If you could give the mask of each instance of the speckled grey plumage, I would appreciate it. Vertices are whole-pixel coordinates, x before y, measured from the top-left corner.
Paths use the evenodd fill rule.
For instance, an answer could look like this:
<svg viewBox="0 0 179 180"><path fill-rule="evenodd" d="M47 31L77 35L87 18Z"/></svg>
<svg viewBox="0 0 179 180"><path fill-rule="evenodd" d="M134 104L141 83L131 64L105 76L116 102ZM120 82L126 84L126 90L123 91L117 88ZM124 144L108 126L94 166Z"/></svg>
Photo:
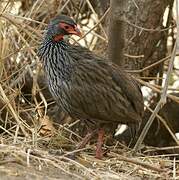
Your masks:
<svg viewBox="0 0 179 180"><path fill-rule="evenodd" d="M63 40L58 42L53 41L52 36L50 35L50 28L46 34L38 53L43 62L51 93L58 103L60 107L72 117L84 120L91 120L100 123L115 123L134 124L138 124L141 120L144 106L142 94L138 85L132 77L116 65L96 55L87 49L79 46L74 46Z"/></svg>

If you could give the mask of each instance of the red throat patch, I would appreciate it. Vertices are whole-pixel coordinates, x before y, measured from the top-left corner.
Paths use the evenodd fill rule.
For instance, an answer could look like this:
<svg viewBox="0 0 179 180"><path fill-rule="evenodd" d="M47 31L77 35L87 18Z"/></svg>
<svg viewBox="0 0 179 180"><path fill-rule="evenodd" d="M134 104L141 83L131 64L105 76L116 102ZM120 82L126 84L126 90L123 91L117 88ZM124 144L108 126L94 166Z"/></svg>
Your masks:
<svg viewBox="0 0 179 180"><path fill-rule="evenodd" d="M53 40L57 42L63 40L63 35L57 35L52 39L55 39Z"/></svg>

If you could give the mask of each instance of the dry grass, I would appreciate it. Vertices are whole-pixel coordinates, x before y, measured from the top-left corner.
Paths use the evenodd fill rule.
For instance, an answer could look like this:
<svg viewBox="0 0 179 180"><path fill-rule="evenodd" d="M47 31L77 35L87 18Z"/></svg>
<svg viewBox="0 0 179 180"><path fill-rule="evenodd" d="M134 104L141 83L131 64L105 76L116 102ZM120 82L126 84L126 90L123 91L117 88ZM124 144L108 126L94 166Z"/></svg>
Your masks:
<svg viewBox="0 0 179 180"><path fill-rule="evenodd" d="M4 178L7 176L22 179L46 178L47 179L69 179L73 178L80 179L145 179L167 179L174 178L178 175L177 162L173 157L176 155L156 156L149 156L138 153L134 158L131 154L130 150L118 144L114 146L107 147L110 151L103 160L98 160L93 157L95 145L89 145L84 149L78 150L81 152L74 161L71 157L77 144L82 139L78 134L71 130L75 123L64 125L57 124L57 130L55 130L48 119L47 110L48 103L38 83L37 78L41 72L41 65L36 54L43 32L49 19L59 12L64 12L70 15L74 15L80 25L84 26L86 22L81 20L88 17L88 13L81 15L85 8L87 8L86 12L90 12L93 14L94 24L92 28L86 25L82 43L92 50L96 41L96 37L107 43L107 37L101 22L107 13L100 19L96 18L97 14L88 0L82 1L63 1L54 0L50 1L40 0L33 1L29 0L25 1L0 1L0 101L0 102L0 169L0 173ZM22 88L25 83L26 76L31 76L33 81L30 100L25 97ZM156 91L160 92L161 87L157 87L141 80L138 80L142 83ZM179 102L178 98L172 95L167 96ZM101 31L94 31L96 27ZM43 127L44 123L47 129Z"/></svg>

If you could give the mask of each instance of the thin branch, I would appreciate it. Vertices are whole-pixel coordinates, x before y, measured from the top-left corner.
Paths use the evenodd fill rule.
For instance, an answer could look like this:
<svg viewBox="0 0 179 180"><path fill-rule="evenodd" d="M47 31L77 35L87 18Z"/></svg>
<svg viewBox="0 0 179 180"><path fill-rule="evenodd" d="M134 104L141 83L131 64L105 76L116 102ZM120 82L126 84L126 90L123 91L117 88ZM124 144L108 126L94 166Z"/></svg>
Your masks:
<svg viewBox="0 0 179 180"><path fill-rule="evenodd" d="M143 80L139 79L135 77L134 77L136 80L137 81L141 84L147 87L148 87L154 91L160 94L161 94L161 90L157 88L153 85ZM171 94L167 94L167 97L178 103L179 103L179 97L175 96Z"/></svg>
<svg viewBox="0 0 179 180"><path fill-rule="evenodd" d="M166 57L161 59L156 62L149 65L149 66L142 68L144 69L136 70L127 70L127 72L132 73L140 73L149 69L160 64L161 63L170 59L171 57L171 55L170 55Z"/></svg>
<svg viewBox="0 0 179 180"><path fill-rule="evenodd" d="M78 41L84 38L85 37L99 25L106 16L108 13L110 9L109 7L104 14L99 20L93 27L94 28L92 28L79 39ZM107 39L107 38L106 37L106 39Z"/></svg>
<svg viewBox="0 0 179 180"><path fill-rule="evenodd" d="M179 145L179 141L177 139L175 135L166 122L165 119L164 119L159 115L157 114L156 116L161 122L165 127L173 139L176 143L178 145ZM149 107L146 108L151 112L153 112L153 110Z"/></svg>
<svg viewBox="0 0 179 180"><path fill-rule="evenodd" d="M145 137L148 132L148 131L156 116L159 111L163 106L166 103L167 93L169 83L170 75L171 75L174 63L174 61L176 54L177 41L176 40L175 44L172 54L168 69L167 76L165 81L163 90L161 96L161 97L154 111L150 117L143 130L139 138L138 139L138 140L134 147L134 153L136 153L139 149L140 148L143 141ZM178 26L177 24L177 28L178 30ZM178 37L178 33L177 31L177 35Z"/></svg>
<svg viewBox="0 0 179 180"><path fill-rule="evenodd" d="M96 20L98 16L93 7L90 1L88 0L86 0L87 3L91 10L95 16ZM99 23L99 26L104 34L105 38L106 40L107 38L107 36L105 32L101 23ZM108 10L107 9L107 11L108 11Z"/></svg>
<svg viewBox="0 0 179 180"><path fill-rule="evenodd" d="M142 31L156 32L159 32L166 31L175 27L175 25L173 25L173 26L162 29L157 28L155 29L150 29L136 25L127 20L123 21L134 27L141 30Z"/></svg>
<svg viewBox="0 0 179 180"><path fill-rule="evenodd" d="M0 86L0 94L2 98L2 99L4 102L5 103L6 103L9 109L17 123L26 137L28 136L28 133L26 132L21 120L19 118L17 114L11 104L8 98L4 92L4 91L1 85Z"/></svg>
<svg viewBox="0 0 179 180"><path fill-rule="evenodd" d="M111 152L110 155L113 155L111 156L116 157L117 155L117 160L123 161L138 165L145 167L144 168L159 172L164 172L165 170L154 166L141 161L136 160L131 158L125 157L121 155L114 153Z"/></svg>

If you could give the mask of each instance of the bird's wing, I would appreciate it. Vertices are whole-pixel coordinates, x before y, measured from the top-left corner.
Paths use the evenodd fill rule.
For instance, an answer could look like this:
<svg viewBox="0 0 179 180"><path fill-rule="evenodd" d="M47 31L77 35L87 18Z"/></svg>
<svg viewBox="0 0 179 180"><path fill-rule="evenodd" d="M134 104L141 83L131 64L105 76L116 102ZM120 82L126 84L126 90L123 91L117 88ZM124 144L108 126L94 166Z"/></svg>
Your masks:
<svg viewBox="0 0 179 180"><path fill-rule="evenodd" d="M113 67L113 64L107 63L109 62L85 60L77 63L71 76L71 79L68 83L67 87L72 87L67 89L68 98L67 101L70 106L72 114L74 114L80 118L89 119L96 119L107 122L112 121L123 123L135 123L141 119L140 114L136 111L138 104L137 98L141 99L141 94L135 91L139 91L132 82L130 78L122 73L119 68Z"/></svg>
<svg viewBox="0 0 179 180"><path fill-rule="evenodd" d="M131 75L124 71L119 69L119 67L113 64L113 70L112 68L113 79L117 85L119 85L124 93L126 94L126 96L131 103L137 113L142 117L144 110L143 96L140 88L139 85Z"/></svg>

